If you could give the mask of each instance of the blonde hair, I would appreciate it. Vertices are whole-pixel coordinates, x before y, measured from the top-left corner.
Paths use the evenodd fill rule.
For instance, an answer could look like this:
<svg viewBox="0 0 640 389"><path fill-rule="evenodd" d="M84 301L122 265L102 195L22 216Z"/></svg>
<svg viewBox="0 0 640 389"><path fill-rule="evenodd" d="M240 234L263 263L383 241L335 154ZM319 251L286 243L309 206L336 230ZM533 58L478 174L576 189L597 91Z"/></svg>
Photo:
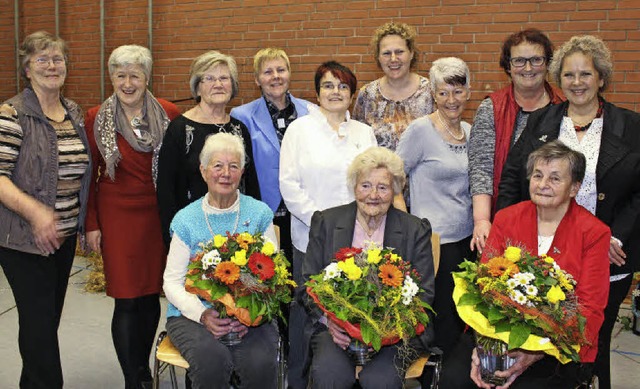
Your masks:
<svg viewBox="0 0 640 389"><path fill-rule="evenodd" d="M391 174L393 186L394 195L401 193L406 183L406 176L404 170L404 165L403 161L399 156L388 149L383 147L371 147L355 157L348 169L347 174L347 183L349 187L355 190L358 179L372 170L379 168L385 168Z"/></svg>
<svg viewBox="0 0 640 389"><path fill-rule="evenodd" d="M414 54L409 66L412 70L417 62L418 55L418 51L415 45L416 31L413 27L405 23L387 22L376 29L371 41L371 46L374 58L378 67L382 68L379 60L380 50L380 42L384 37L392 35L400 36L405 42L410 52Z"/></svg>
<svg viewBox="0 0 640 389"><path fill-rule="evenodd" d="M574 36L555 51L552 62L549 67L550 73L557 84L561 86L561 74L564 60L568 55L579 52L591 58L593 62L594 67L603 81L603 85L599 88L599 92L605 91L611 82L613 71L613 64L611 58L611 53L604 41L597 37L590 35Z"/></svg>
<svg viewBox="0 0 640 389"><path fill-rule="evenodd" d="M285 62L288 70L290 71L290 62L288 56L284 50L279 48L270 47L259 50L255 55L253 60L254 74L257 79L260 74L263 65L266 61L278 59L283 59Z"/></svg>

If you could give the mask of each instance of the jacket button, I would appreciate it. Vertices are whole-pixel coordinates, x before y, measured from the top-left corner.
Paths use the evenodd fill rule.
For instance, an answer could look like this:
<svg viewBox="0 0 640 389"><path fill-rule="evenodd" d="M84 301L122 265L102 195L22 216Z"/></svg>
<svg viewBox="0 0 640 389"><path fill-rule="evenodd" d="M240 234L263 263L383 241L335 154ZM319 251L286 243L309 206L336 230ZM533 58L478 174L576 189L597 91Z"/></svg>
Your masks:
<svg viewBox="0 0 640 389"><path fill-rule="evenodd" d="M603 193L598 193L598 195L597 199L600 201L604 200L605 198L605 194Z"/></svg>

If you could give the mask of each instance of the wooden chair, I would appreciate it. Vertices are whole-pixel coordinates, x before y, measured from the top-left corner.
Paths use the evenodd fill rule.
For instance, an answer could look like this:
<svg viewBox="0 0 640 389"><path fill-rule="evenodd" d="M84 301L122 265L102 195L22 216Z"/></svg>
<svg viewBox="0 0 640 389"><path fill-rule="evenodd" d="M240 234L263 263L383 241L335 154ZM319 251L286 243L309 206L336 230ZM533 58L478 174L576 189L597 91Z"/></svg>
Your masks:
<svg viewBox="0 0 640 389"><path fill-rule="evenodd" d="M432 378L431 389L437 389L441 370L441 351L435 348L431 353L422 355L411 364L407 369L405 373L405 381L409 379L419 379L423 374L425 366L433 367L434 371ZM437 274L440 258L440 236L436 233L432 233L431 239L432 249L432 253L434 264L434 275ZM362 369L361 366L356 366L356 379Z"/></svg>

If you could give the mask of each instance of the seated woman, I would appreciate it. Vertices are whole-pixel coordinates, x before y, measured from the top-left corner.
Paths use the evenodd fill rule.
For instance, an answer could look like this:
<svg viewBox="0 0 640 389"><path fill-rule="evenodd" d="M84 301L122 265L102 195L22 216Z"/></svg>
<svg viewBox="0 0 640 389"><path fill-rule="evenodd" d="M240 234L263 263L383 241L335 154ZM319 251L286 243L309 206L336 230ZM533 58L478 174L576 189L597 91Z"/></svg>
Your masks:
<svg viewBox="0 0 640 389"><path fill-rule="evenodd" d="M330 262L335 253L342 247L365 247L372 241L381 246L394 248L396 253L410 262L422 277L420 287L425 291L420 298L431 305L434 295L434 273L431 243L431 228L429 222L398 210L392 206L393 196L400 193L406 181L402 159L384 147L374 147L358 155L350 165L347 178L349 187L355 194L355 202L322 211L316 211L312 217L308 248L302 269L305 282L310 276L320 273ZM351 339L340 327L315 312L307 301L310 316L307 322L305 345L310 346L312 353L310 379L312 388L351 388L355 382L355 366L345 350ZM403 371L409 361L397 358L398 346L384 346L359 373L359 382L362 388L401 388L403 383ZM427 329L418 339L412 339L410 345L418 350L426 349L431 339L431 330Z"/></svg>
<svg viewBox="0 0 640 389"><path fill-rule="evenodd" d="M552 141L531 153L527 162L527 174L530 179L529 190L531 199L506 208L497 213L483 253L482 262L488 261L492 254L502 253L508 244L517 245L534 254L548 254L553 257L561 268L571 274L577 282L576 293L581 305L581 312L586 318L585 334L588 341L579 351L580 363L571 362L565 365L560 364L556 359L543 353L514 351L510 354L516 358L516 363L509 369L496 374L509 379L501 388L573 388L590 378L591 366L597 354L598 333L604 319L604 309L607 303L609 272L608 252L611 234L609 228L587 210L576 203L575 198L585 173L586 161L584 155L569 148L559 141ZM474 350L472 358L471 378L479 387L489 388L493 387L480 379L479 361Z"/></svg>
<svg viewBox="0 0 640 389"><path fill-rule="evenodd" d="M210 240L217 234L248 232L252 234L261 233L275 243L276 237L272 222L273 213L266 204L239 193L238 188L244 167L245 151L242 139L238 136L220 132L207 138L200 156L200 170L209 190L206 194L177 213L171 224L172 238L164 274L164 291L169 302L166 327L171 340L190 365L189 374L193 388L227 388L233 371L241 381L239 387L252 387L275 388L277 383L277 353L278 335L276 327L270 323L248 328L233 318L219 318L219 314L209 303L186 291L184 286L190 258L200 249L199 244ZM242 343L232 347L225 346L217 339L231 332L236 332L242 337Z"/></svg>

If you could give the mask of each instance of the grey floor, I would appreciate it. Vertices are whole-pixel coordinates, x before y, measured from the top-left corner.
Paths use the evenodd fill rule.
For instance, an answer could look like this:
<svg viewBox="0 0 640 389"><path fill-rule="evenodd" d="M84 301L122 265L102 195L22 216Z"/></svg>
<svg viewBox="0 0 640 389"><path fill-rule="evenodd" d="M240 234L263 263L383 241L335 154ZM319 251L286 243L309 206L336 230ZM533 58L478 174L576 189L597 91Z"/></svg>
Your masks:
<svg viewBox="0 0 640 389"><path fill-rule="evenodd" d="M110 330L110 321L114 302L103 294L93 294L85 292L83 288L88 272L85 261L81 258L76 258L70 282L59 333L65 388L74 389L124 388L124 383L111 341ZM17 346L18 323L14 300L6 279L0 268L0 389L17 388L21 365L21 361ZM613 389L630 389L639 387L640 377L640 337L626 331L620 332L616 327L612 344ZM161 388L170 388L168 374L163 379ZM163 299L163 313L160 328L164 328L164 310L167 302ZM621 313L630 314L629 307L623 306ZM184 387L183 379L179 378L180 386ZM177 369L180 376L185 373Z"/></svg>

